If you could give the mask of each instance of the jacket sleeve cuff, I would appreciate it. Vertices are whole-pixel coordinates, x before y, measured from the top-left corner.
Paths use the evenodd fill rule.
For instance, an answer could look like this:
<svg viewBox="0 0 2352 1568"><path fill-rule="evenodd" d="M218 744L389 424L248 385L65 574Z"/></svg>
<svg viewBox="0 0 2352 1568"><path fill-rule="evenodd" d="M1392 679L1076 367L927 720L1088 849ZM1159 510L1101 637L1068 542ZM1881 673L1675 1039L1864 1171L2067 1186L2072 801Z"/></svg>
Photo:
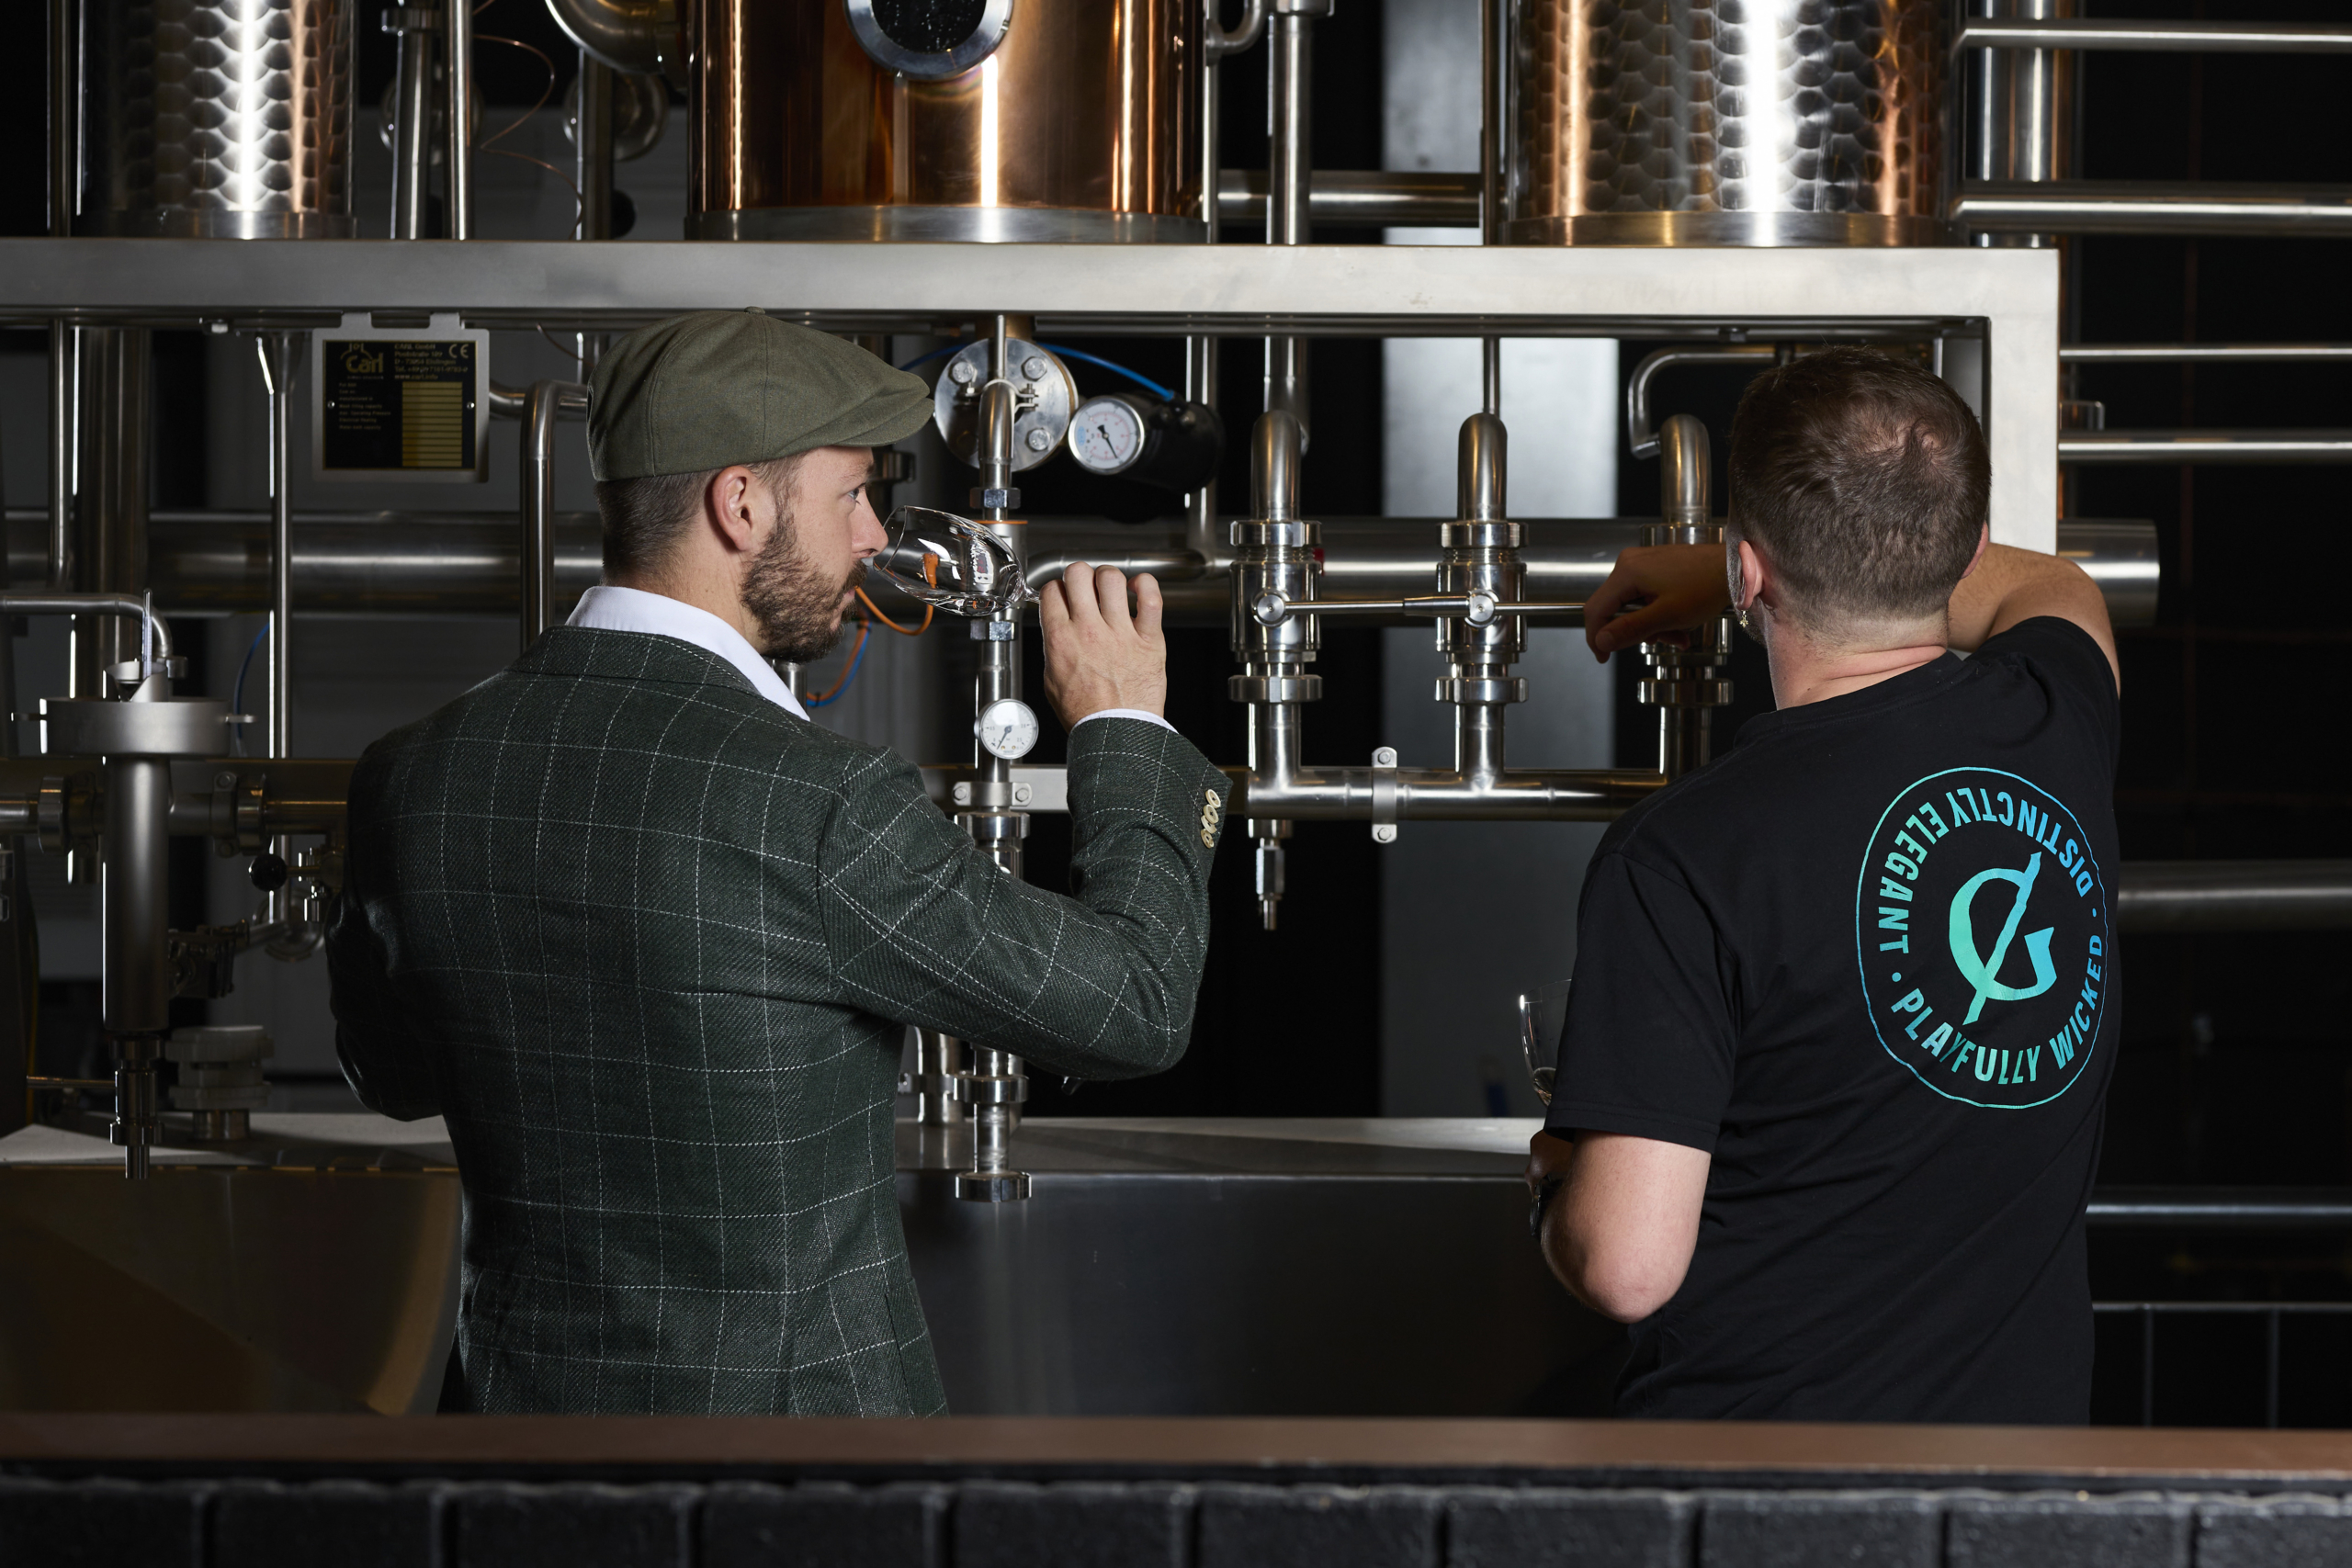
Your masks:
<svg viewBox="0 0 2352 1568"><path fill-rule="evenodd" d="M1141 710L1119 708L1094 711L1082 716L1070 727L1073 731L1092 720L1105 718L1124 718L1138 720L1159 727L1173 733L1181 733L1163 716Z"/></svg>

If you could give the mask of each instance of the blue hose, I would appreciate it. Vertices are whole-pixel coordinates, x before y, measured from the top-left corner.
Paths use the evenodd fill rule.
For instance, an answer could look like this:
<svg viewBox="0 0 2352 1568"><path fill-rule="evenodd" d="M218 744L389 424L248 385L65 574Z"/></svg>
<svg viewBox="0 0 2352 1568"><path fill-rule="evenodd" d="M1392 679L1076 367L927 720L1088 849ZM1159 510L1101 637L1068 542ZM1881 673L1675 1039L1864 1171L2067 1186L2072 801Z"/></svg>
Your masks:
<svg viewBox="0 0 2352 1568"><path fill-rule="evenodd" d="M849 666L841 680L826 697L804 699L804 706L813 709L829 705L840 700L846 693L858 672L869 637L869 629L862 629Z"/></svg>
<svg viewBox="0 0 2352 1568"><path fill-rule="evenodd" d="M1164 401L1178 401L1178 395L1174 390L1121 365L1084 352L1059 345L1039 344L1051 352L1067 359L1073 359L1106 369L1134 381Z"/></svg>
<svg viewBox="0 0 2352 1568"><path fill-rule="evenodd" d="M1085 352L1061 345L1038 344L1043 348L1063 358L1083 362L1113 372L1135 382L1165 401L1176 401L1178 395L1174 390L1119 364ZM967 343L956 342L920 356L898 367L902 371L909 371L930 361L956 352L967 346Z"/></svg>
<svg viewBox="0 0 2352 1568"><path fill-rule="evenodd" d="M242 694L246 677L254 655L270 629L266 621L249 647L240 665L234 684L231 707L232 714L243 715L243 708ZM238 726L236 739L240 755L243 754L244 723L241 721Z"/></svg>

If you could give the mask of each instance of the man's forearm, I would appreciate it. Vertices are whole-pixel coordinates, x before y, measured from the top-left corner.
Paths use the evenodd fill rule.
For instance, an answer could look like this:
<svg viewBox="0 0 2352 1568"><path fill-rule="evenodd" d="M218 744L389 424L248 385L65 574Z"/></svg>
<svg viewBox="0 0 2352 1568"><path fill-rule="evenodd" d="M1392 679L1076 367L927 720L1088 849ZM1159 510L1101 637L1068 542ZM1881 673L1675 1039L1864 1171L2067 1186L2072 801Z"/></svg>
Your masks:
<svg viewBox="0 0 2352 1568"><path fill-rule="evenodd" d="M2076 565L2059 557L1997 544L1988 544L1976 569L1957 586L1950 600L1948 646L1962 651L1973 651L1991 637L2030 619L2046 615L2071 621L2088 633L2106 653L2111 667L2118 667L2114 640L2103 597L2096 583Z"/></svg>

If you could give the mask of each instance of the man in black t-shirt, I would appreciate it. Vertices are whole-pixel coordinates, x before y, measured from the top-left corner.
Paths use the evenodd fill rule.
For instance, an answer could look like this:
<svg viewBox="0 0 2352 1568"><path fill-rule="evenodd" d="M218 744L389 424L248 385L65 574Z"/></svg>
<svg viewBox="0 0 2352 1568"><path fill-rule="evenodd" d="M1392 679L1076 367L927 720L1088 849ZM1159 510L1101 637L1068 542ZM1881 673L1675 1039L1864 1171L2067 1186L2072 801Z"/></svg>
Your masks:
<svg viewBox="0 0 2352 1568"><path fill-rule="evenodd" d="M2086 1420L2092 1345L2083 1224L2114 1051L2116 837L2110 800L2120 725L2112 636L2098 591L2069 562L1986 542L1987 458L1976 420L1940 379L1875 353L1840 348L1760 375L1742 400L1731 437L1730 554L1710 546L1629 550L1586 611L1596 655L1672 636L1734 606L1769 650L1778 711L1747 723L1730 751L1614 823L1590 863L1579 907L1577 965L1546 1130L1536 1138L1528 1178L1549 1199L1542 1235L1554 1271L1587 1303L1634 1326L1619 1409L1626 1416L2044 1423Z"/></svg>

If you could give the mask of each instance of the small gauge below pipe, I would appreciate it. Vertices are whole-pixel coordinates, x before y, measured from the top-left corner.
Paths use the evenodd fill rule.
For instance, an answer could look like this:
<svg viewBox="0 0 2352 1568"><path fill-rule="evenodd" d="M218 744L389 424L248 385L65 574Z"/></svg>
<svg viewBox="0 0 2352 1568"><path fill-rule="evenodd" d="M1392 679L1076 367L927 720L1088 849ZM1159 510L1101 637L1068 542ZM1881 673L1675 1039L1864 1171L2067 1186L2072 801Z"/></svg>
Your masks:
<svg viewBox="0 0 2352 1568"><path fill-rule="evenodd" d="M1223 427L1215 410L1198 402L1163 401L1132 393L1115 392L1087 399L1071 415L1066 444L1075 461L1089 472L1106 478L1117 478L1179 493L1194 490L1215 475L1222 455Z"/></svg>

